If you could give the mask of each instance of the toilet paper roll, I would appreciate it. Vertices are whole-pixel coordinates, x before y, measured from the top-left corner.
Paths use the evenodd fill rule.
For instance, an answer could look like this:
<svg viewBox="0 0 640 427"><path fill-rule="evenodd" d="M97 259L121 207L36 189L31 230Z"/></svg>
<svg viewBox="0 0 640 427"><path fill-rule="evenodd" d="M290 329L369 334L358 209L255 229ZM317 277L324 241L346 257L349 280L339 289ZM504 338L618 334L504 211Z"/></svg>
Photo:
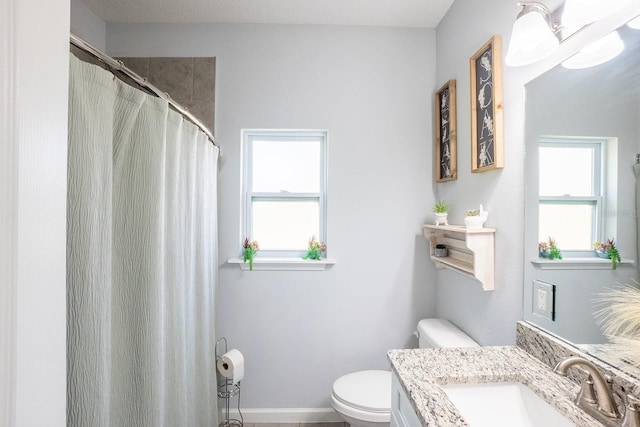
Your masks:
<svg viewBox="0 0 640 427"><path fill-rule="evenodd" d="M241 352L236 349L231 349L220 357L217 362L217 369L224 377L231 380L233 385L236 384L244 378L244 358Z"/></svg>

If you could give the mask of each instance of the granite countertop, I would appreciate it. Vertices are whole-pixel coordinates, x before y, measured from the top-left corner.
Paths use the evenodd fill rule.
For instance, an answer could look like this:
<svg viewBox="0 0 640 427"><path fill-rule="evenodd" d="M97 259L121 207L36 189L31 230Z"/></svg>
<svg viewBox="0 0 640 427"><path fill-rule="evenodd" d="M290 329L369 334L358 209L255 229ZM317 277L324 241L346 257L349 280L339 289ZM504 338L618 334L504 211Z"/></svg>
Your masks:
<svg viewBox="0 0 640 427"><path fill-rule="evenodd" d="M519 382L524 384L580 427L601 426L601 424L578 408L573 401L579 390L579 386L567 378L554 373L550 368L520 348L513 346L497 346L495 347L427 349L392 350L387 353L393 370L398 375L400 382L421 422L425 426L447 427L452 426L468 426L454 405L439 386L452 384L498 382Z"/></svg>

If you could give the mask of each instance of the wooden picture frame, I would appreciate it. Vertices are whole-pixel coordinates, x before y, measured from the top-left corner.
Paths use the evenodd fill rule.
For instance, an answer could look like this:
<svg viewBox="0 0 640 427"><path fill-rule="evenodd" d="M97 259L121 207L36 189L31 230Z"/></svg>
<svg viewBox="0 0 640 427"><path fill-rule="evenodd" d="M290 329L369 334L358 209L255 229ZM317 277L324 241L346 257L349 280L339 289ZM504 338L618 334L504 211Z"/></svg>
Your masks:
<svg viewBox="0 0 640 427"><path fill-rule="evenodd" d="M456 80L450 80L435 92L435 105L434 105L435 117L434 125L435 129L435 163L434 167L436 183L457 180L457 121L456 98Z"/></svg>
<svg viewBox="0 0 640 427"><path fill-rule="evenodd" d="M477 173L504 167L503 128L503 99L502 76L502 53L500 36L495 35L470 58L470 92L471 98L472 172Z"/></svg>

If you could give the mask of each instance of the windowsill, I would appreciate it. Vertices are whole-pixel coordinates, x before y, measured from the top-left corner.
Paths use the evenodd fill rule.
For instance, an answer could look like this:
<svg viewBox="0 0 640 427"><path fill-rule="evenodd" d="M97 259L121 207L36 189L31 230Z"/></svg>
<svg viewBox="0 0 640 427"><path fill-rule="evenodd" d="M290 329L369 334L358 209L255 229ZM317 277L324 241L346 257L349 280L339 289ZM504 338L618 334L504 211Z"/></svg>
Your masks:
<svg viewBox="0 0 640 427"><path fill-rule="evenodd" d="M264 258L258 257L253 260L253 271L320 271L328 269L338 262L334 259L328 259L324 258L320 260L306 260L299 258ZM227 261L228 264L237 264L242 270L249 271L249 262L245 262L240 258L232 258Z"/></svg>
<svg viewBox="0 0 640 427"><path fill-rule="evenodd" d="M605 270L612 270L612 265L611 260L595 257L577 257L573 258L567 258L552 260L542 258L532 259L531 262L534 266L540 269L571 270L581 269L587 269L594 270L598 269ZM633 265L634 261L630 259L622 259L618 264L618 266Z"/></svg>

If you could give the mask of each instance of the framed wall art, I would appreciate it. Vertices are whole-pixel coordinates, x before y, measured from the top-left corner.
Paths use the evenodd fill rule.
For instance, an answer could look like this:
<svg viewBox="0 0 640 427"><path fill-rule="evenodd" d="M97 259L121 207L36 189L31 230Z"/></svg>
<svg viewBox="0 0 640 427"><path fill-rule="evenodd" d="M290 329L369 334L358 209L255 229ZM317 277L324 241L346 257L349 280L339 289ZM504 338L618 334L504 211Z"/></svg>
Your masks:
<svg viewBox="0 0 640 427"><path fill-rule="evenodd" d="M470 69L471 79L470 83L471 106L472 172L483 172L504 167L503 140L503 104L501 42L500 36L494 36L470 58Z"/></svg>
<svg viewBox="0 0 640 427"><path fill-rule="evenodd" d="M436 152L434 169L436 182L443 182L457 180L457 125L456 102L456 80L449 80L446 84L436 91L435 96L435 122L434 124L436 133L435 144L435 152Z"/></svg>

